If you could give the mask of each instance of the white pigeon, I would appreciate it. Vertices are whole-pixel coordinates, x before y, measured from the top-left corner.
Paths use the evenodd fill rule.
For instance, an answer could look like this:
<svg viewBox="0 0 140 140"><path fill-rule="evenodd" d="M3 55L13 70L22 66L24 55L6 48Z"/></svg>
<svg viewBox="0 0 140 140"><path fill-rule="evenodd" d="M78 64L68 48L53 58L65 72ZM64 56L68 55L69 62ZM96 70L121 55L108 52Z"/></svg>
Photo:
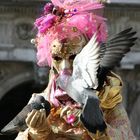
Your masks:
<svg viewBox="0 0 140 140"><path fill-rule="evenodd" d="M112 37L105 43L99 44L97 41L96 32L87 44L75 58L73 62L73 72L71 76L67 75L65 75L65 77L66 81L62 80L64 75L59 75L59 76L56 81L58 87L59 87L65 91L66 91L69 96L74 100L82 105L83 105L82 113L80 118L83 123L88 130L94 133L98 130L100 131L104 131L106 127L102 113L102 112L99 106L99 100L97 96L96 95L97 90L101 89L108 73L111 70L120 62L123 57L125 53L127 53L134 44L134 42L137 38L133 36L137 33L136 32L132 32L132 28L129 28Z"/></svg>

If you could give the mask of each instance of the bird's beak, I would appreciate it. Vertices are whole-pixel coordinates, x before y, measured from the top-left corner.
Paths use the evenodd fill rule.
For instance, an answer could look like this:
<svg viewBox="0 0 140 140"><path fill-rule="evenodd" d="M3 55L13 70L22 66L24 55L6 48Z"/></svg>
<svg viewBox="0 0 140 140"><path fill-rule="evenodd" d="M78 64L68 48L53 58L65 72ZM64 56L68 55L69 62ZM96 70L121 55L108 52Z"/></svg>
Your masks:
<svg viewBox="0 0 140 140"><path fill-rule="evenodd" d="M66 75L70 76L72 74L72 70L70 69L64 69L60 71L59 75Z"/></svg>
<svg viewBox="0 0 140 140"><path fill-rule="evenodd" d="M67 86L68 81L71 75L71 71L67 69L60 71L59 75L56 80L56 86L60 88L65 91L65 90Z"/></svg>

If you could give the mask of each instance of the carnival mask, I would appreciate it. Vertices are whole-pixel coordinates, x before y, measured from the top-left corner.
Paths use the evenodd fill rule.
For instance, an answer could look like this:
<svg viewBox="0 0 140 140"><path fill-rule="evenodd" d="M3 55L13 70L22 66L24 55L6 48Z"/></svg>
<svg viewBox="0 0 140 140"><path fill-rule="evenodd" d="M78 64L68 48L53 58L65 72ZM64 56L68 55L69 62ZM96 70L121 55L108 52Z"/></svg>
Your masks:
<svg viewBox="0 0 140 140"><path fill-rule="evenodd" d="M52 60L52 64L54 68L55 68L58 73L61 71L68 69L66 70L72 70L72 67L73 61L75 57L82 49L86 44L87 42L87 38L83 35L79 35L71 38L66 38L61 40L57 39L54 40L51 45Z"/></svg>

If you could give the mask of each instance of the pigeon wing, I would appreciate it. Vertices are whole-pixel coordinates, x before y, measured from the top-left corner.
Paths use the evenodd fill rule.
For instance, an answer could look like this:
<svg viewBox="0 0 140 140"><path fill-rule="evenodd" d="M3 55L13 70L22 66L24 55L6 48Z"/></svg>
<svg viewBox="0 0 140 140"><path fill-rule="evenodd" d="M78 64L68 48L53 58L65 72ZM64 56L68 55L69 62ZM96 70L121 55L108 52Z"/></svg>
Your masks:
<svg viewBox="0 0 140 140"><path fill-rule="evenodd" d="M130 29L127 29L121 32L114 36L112 36L108 39L107 43L104 43L101 48L100 53L101 51L101 59L100 66L103 67L109 68L111 69L115 67L122 59L126 53L130 51L131 47L133 46L135 41L137 38L133 36L137 33L132 31L132 28L128 28Z"/></svg>
<svg viewBox="0 0 140 140"><path fill-rule="evenodd" d="M82 50L75 58L73 64L73 72L75 72L78 67L78 71L81 75L83 80L88 84L88 87L95 89L98 87L97 71L98 71L100 60L100 52L99 54L100 50L99 43L97 41L96 32L92 37L90 41L88 43Z"/></svg>
<svg viewBox="0 0 140 140"><path fill-rule="evenodd" d="M100 48L100 67L98 71L98 75L99 85L98 89L100 89L104 83L104 82L106 78L107 72L108 74L109 70L112 70L117 64L121 63L120 62L127 52L129 52L131 48L135 43L136 37L134 37L136 33L136 32L133 31L132 28L129 28L115 35L110 37L107 42L102 44Z"/></svg>

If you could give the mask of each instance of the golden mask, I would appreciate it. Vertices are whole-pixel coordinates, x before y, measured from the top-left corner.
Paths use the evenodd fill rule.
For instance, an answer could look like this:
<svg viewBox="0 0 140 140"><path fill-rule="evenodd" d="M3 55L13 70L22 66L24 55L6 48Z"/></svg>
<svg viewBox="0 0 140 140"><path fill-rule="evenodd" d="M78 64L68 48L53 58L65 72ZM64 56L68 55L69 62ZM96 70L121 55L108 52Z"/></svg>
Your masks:
<svg viewBox="0 0 140 140"><path fill-rule="evenodd" d="M87 42L87 38L83 35L78 35L80 36L75 36L71 38L66 38L61 40L57 39L54 40L51 45L52 60L52 64L54 68L55 68L58 73L63 70L66 69L72 70L72 67L73 61L75 57L82 49L86 44Z"/></svg>

